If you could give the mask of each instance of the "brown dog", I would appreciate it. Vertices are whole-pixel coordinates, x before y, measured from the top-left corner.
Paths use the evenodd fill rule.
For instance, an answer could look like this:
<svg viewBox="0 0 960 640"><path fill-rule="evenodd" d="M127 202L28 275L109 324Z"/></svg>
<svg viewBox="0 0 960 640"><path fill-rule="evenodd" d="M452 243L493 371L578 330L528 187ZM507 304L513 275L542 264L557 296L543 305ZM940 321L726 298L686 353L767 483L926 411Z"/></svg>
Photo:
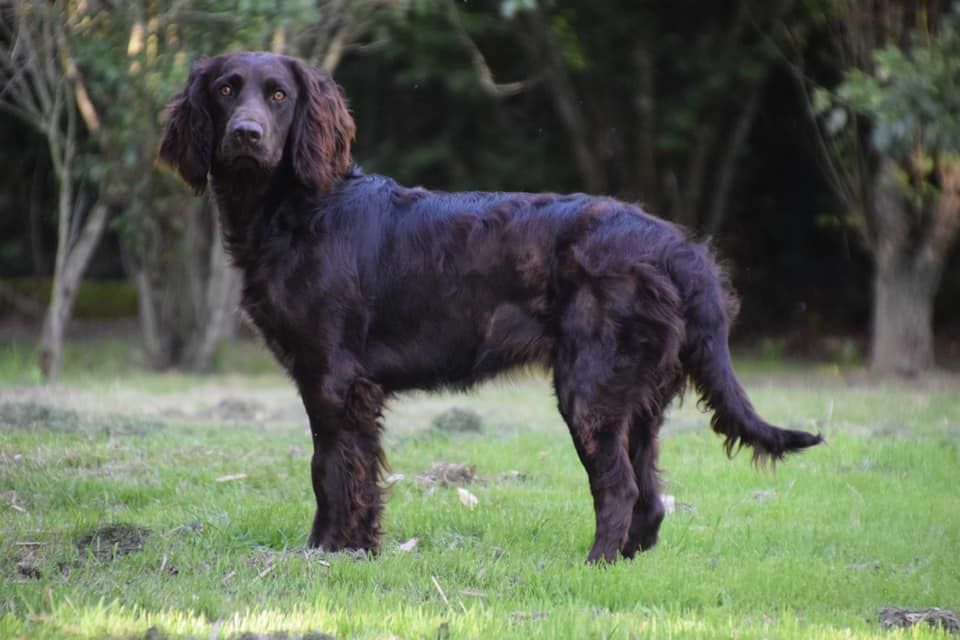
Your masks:
<svg viewBox="0 0 960 640"><path fill-rule="evenodd" d="M706 246L690 242L678 228L612 198L518 193L447 193L405 188L385 177L364 174L352 164L350 149L355 127L342 96L330 76L295 59L264 53L239 53L201 60L193 67L186 87L172 102L160 155L199 193L211 182L219 207L227 248L244 277L242 306L299 388L313 433L312 480L318 508L308 544L329 549L377 550L382 499L378 484L384 461L378 421L385 398L405 389L465 388L506 369L534 361L552 367L558 404L589 479L596 515L596 535L588 559L611 561L654 545L664 513L657 476L658 433L665 409L690 376L713 413L712 428L724 437L727 453L744 444L753 448L755 457L775 459L820 442L821 436L773 427L756 415L734 374L726 342L733 298Z"/></svg>

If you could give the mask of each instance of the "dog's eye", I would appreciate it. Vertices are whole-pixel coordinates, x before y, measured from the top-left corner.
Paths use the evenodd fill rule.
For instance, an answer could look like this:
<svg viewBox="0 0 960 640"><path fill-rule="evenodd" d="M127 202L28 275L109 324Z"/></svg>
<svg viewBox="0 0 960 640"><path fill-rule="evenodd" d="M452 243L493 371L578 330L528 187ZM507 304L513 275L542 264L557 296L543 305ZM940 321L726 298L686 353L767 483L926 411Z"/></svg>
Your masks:
<svg viewBox="0 0 960 640"><path fill-rule="evenodd" d="M278 102L278 103L284 101L288 95L282 90L278 89L273 92L271 97L273 101Z"/></svg>
<svg viewBox="0 0 960 640"><path fill-rule="evenodd" d="M219 94L224 97L229 97L233 95L233 90L231 86L227 84L224 85L219 88Z"/></svg>

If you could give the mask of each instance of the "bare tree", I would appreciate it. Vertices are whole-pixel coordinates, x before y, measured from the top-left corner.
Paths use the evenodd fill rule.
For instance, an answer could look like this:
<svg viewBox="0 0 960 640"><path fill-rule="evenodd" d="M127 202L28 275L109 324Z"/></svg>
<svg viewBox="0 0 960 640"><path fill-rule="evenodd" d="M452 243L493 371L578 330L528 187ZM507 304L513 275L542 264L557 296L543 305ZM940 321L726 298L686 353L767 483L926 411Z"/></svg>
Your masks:
<svg viewBox="0 0 960 640"><path fill-rule="evenodd" d="M99 117L89 97L68 43L66 21L70 16L66 2L38 1L18 3L0 13L0 37L4 45L0 48L0 108L37 130L46 140L58 188L57 209L57 248L50 299L45 313L39 349L39 368L46 379L56 379L62 367L63 336L72 311L79 282L103 233L108 215L108 206L96 195L96 190L78 174L77 162L82 134L79 130L78 118L82 119L89 135L95 137L100 133Z"/></svg>
<svg viewBox="0 0 960 640"><path fill-rule="evenodd" d="M232 332L240 278L229 263L215 227L218 222L209 201L195 199L154 162L160 134L157 117L168 97L173 93L193 55L186 44L196 39L193 34L239 21L237 16L195 10L186 2L159 4L139 0L128 3L100 23L105 31L125 46L126 56L115 62L115 74L125 78L120 88L122 100L105 109L112 126L109 143L113 158L124 158L124 162L112 162L111 181L122 199L120 225L124 266L136 288L142 342L149 364L155 368L181 367L201 371L209 368L219 339Z"/></svg>

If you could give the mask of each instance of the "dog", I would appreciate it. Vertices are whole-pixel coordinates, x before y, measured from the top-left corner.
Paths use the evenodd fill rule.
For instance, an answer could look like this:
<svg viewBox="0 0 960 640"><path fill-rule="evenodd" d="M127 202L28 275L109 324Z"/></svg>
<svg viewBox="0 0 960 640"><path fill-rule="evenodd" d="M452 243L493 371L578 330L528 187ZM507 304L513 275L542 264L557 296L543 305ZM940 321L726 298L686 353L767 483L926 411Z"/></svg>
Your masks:
<svg viewBox="0 0 960 640"><path fill-rule="evenodd" d="M820 443L822 436L774 427L759 418L734 374L728 348L728 330L736 306L729 285L706 245L691 241L681 228L616 199L577 194L467 192L455 193L403 187L385 176L365 174L350 157L355 126L345 100L331 76L295 58L249 51L202 59L193 65L185 88L171 100L159 154L199 195L210 185L218 206L226 248L243 277L241 307L297 386L309 418L313 442L312 482L317 508L307 545L332 550L377 551L381 534L383 452L380 419L385 400L406 389L464 389L513 367L537 363L551 369L558 406L588 478L597 520L588 562L613 562L654 546L664 514L657 469L658 435L667 406L691 379L712 416L712 429L724 437L727 455L747 444L761 463Z"/></svg>

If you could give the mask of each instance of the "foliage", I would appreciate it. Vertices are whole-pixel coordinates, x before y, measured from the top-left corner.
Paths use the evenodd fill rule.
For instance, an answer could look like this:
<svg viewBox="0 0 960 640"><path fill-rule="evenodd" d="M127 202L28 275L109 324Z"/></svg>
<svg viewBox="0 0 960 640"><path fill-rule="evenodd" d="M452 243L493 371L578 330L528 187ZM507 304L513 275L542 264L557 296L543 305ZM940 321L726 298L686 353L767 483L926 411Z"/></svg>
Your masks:
<svg viewBox="0 0 960 640"><path fill-rule="evenodd" d="M564 104L580 118L579 138L599 179L594 190L641 203L652 212L711 236L735 266L731 271L747 305L743 324L782 330L794 322L792 309L817 304L820 316L841 320L831 328L846 331L862 326L867 296L861 293L869 262L858 245L850 253L841 227L813 229L817 211L840 209L804 148L810 137L785 76L782 54L800 62L805 77L825 78L833 85L846 58L836 54L835 7L863 3L811 0L652 3L514 0L285 0L204 0L200 2L30 0L13 4L71 8L68 34L83 80L103 121L103 136L86 136L81 180L91 193L109 195L114 234L123 237L123 252L103 251L94 258L98 275L118 276L133 263L161 253L168 265L183 264L189 251L176 240L191 231L199 203L167 170L153 167L164 104L182 84L192 60L234 48L278 49L324 61L318 42L349 23L336 76L345 89L359 127L354 156L366 170L383 172L403 183L446 189L569 191L593 189L574 151L576 134L560 114ZM6 274L43 273L50 234L48 189L38 177L36 189L26 189L33 174L39 144L3 119L0 198L4 211L32 211L31 217L10 215L0 220L0 269ZM837 107L827 120L847 134L866 119L852 110ZM938 317L951 319L960 296L940 295ZM484 64L492 83L520 85L519 90L497 94L483 76ZM570 92L560 97L549 79L565 74ZM184 283L189 278L168 271L151 282ZM950 294L960 283L953 269L943 279ZM751 98L760 100L756 119L750 117ZM896 72L891 80L916 74Z"/></svg>
<svg viewBox="0 0 960 640"><path fill-rule="evenodd" d="M232 381L174 375L113 379L90 373L69 395L89 409L75 413L50 411L40 420L9 419L25 412L0 412L0 497L5 514L0 530L0 637L236 637L240 634L325 633L338 638L585 638L762 638L944 638L927 627L889 633L875 619L885 605L955 607L960 600L960 578L954 568L960 509L954 481L959 442L949 426L960 421L955 389L928 391L837 385L834 375L807 373L808 387L783 385L784 373L767 375L752 395L763 414L779 422L822 421L832 445L791 459L774 473L757 472L744 456L727 461L705 418L688 402L666 424L662 465L678 508L665 519L660 546L636 560L601 569L582 563L594 527L588 486L544 380L520 380L476 393L405 398L387 416L387 447L395 475L388 506L384 552L371 560L303 550L312 501L308 484L309 436L292 419L221 418L212 393L243 398L250 407L283 394L283 377ZM479 478L469 489L480 501L472 512L459 503L456 488L424 487L414 478L440 460L475 464ZM120 522L152 530L141 551L100 557L77 545L92 533ZM451 405L470 407L486 418L484 435L428 430L430 418ZM94 412L108 390L112 401L106 412Z"/></svg>
<svg viewBox="0 0 960 640"><path fill-rule="evenodd" d="M829 183L847 208L863 221L860 230L873 259L875 278L871 362L873 372L910 375L934 367L933 301L960 225L960 31L960 13L947 13L938 5L911 12L894 3L866 6L855 3L836 3L838 34L832 45L851 65L833 95L822 89L816 93L812 108L822 116L816 148Z"/></svg>
<svg viewBox="0 0 960 640"><path fill-rule="evenodd" d="M164 105L184 83L191 63L198 57L240 48L262 49L268 47L276 30L312 20L316 13L315 3L306 0L278 3L264 0L238 3L224 0L209 0L187 11L181 6L139 1L128 3L119 9L96 3L71 31L74 48L94 102L102 115L106 132L105 153L99 154L90 167L91 177L108 188L108 195L124 213L116 223L129 247L136 251L143 249L143 234L156 232L157 216L175 220L191 209L184 202L185 189L158 180L157 172L153 170Z"/></svg>
<svg viewBox="0 0 960 640"><path fill-rule="evenodd" d="M106 281L87 279L79 284L74 305L73 317L89 319L107 319L130 318L136 314L136 292L128 282L112 280ZM17 293L38 302L49 299L52 282L45 278L4 278L0 284L8 286ZM12 311L6 302L0 296L0 315Z"/></svg>
<svg viewBox="0 0 960 640"><path fill-rule="evenodd" d="M852 109L871 118L873 125L873 142L878 151L902 158L921 148L934 155L941 152L960 153L960 15L945 16L937 33L914 32L911 36L911 46L905 49L892 44L874 52L873 70L852 69L837 90L837 97ZM845 123L839 112L832 112L830 118L835 121L831 126L837 128Z"/></svg>

